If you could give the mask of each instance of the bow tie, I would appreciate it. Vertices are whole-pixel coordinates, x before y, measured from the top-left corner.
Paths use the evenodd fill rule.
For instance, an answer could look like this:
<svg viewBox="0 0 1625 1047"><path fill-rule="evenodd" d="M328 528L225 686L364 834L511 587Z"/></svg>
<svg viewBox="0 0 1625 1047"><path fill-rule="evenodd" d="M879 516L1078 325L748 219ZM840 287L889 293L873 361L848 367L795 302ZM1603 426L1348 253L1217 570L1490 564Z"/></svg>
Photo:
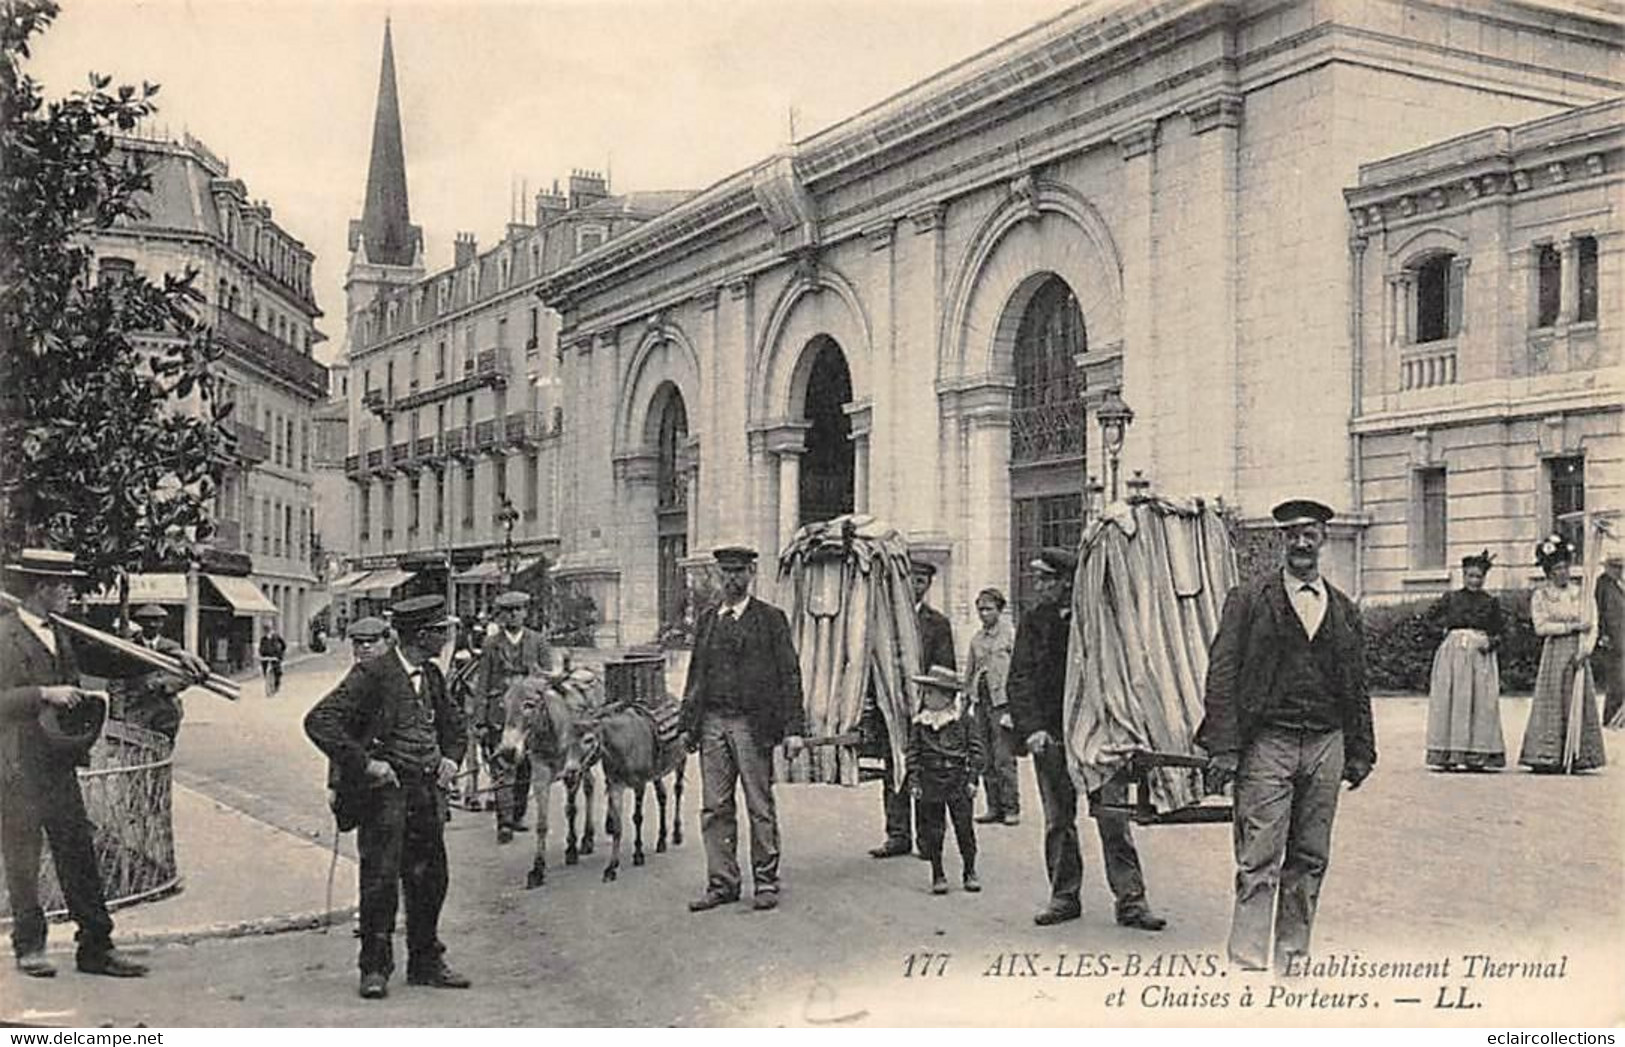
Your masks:
<svg viewBox="0 0 1625 1047"><path fill-rule="evenodd" d="M1318 590L1313 585L1305 583L1300 585L1297 591L1301 593L1306 592L1317 597L1318 599L1319 594Z"/></svg>

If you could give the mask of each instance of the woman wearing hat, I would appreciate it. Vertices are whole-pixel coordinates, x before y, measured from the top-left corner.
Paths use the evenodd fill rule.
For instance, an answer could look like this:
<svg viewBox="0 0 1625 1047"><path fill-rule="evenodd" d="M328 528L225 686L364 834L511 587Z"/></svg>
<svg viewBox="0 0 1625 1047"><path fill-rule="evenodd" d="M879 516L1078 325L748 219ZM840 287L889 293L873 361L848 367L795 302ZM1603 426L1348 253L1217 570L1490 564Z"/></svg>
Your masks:
<svg viewBox="0 0 1625 1047"><path fill-rule="evenodd" d="M1519 762L1537 772L1556 773L1585 770L1603 766L1606 760L1589 663L1579 646L1586 627L1582 606L1582 587L1570 578L1574 550L1562 536L1553 534L1537 545L1536 559L1547 579L1531 594L1530 613L1536 635L1545 638L1529 718L1525 732ZM1568 746L1576 674L1580 674L1582 691L1579 706L1578 745Z"/></svg>
<svg viewBox="0 0 1625 1047"><path fill-rule="evenodd" d="M1500 685L1497 650L1504 636L1504 616L1499 601L1484 590L1485 579L1494 559L1488 551L1462 558L1463 588L1443 595L1428 611L1428 620L1445 634L1433 660L1425 763L1446 771L1461 769L1476 771L1505 767L1505 750L1499 712Z"/></svg>

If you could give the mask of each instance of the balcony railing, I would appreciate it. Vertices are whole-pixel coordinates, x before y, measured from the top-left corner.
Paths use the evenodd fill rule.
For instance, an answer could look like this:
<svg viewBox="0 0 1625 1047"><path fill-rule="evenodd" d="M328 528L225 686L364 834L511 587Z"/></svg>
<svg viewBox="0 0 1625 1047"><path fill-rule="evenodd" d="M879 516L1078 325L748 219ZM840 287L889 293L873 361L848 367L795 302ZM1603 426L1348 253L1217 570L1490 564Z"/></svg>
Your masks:
<svg viewBox="0 0 1625 1047"><path fill-rule="evenodd" d="M1086 417L1082 401L1075 396L1061 400L1015 407L1011 411L1011 461L1022 463L1044 462L1082 456L1086 443Z"/></svg>
<svg viewBox="0 0 1625 1047"><path fill-rule="evenodd" d="M263 431L244 422L228 419L225 426L236 437L236 454L242 461L251 465L268 461L271 449L269 439Z"/></svg>
<svg viewBox="0 0 1625 1047"><path fill-rule="evenodd" d="M242 526L240 521L236 519L223 518L215 520L215 528L211 543L214 548L228 551L239 552L243 551L242 538Z"/></svg>
<svg viewBox="0 0 1625 1047"><path fill-rule="evenodd" d="M446 431L442 436L444 453L449 456L461 458L471 454L473 449L471 435L467 430L458 428Z"/></svg>
<svg viewBox="0 0 1625 1047"><path fill-rule="evenodd" d="M413 445L411 440L397 442L392 446L390 456L391 464L398 469L405 469L413 467L418 464L411 452Z"/></svg>
<svg viewBox="0 0 1625 1047"><path fill-rule="evenodd" d="M545 416L542 412L532 411L522 411L508 414L505 420L505 436L508 444L522 446L534 446L549 435L546 428Z"/></svg>
<svg viewBox="0 0 1625 1047"><path fill-rule="evenodd" d="M1453 343L1433 344L1405 349L1401 357L1401 388L1406 391L1455 384L1457 377L1456 347Z"/></svg>
<svg viewBox="0 0 1625 1047"><path fill-rule="evenodd" d="M350 476L357 476L363 472L362 462L363 456L359 453L347 455L345 459L345 466L346 474Z"/></svg>
<svg viewBox="0 0 1625 1047"><path fill-rule="evenodd" d="M494 385L505 386L508 382L510 371L505 351L491 348L479 354L475 370L476 377L488 380Z"/></svg>
<svg viewBox="0 0 1625 1047"><path fill-rule="evenodd" d="M495 418L478 421L474 430L474 443L476 448L483 452L496 450L499 444L498 437L498 422Z"/></svg>
<svg viewBox="0 0 1625 1047"><path fill-rule="evenodd" d="M363 407L382 418L386 419L392 416L394 412L393 398L386 394L385 390L378 388L370 388L363 393L362 402Z"/></svg>
<svg viewBox="0 0 1625 1047"><path fill-rule="evenodd" d="M313 397L324 397L328 391L328 369L324 366L228 310L216 308L215 313L215 334L235 349L243 359L263 367L279 377L292 382Z"/></svg>
<svg viewBox="0 0 1625 1047"><path fill-rule="evenodd" d="M374 471L378 471L386 467L385 454L384 449L380 448L367 451L366 453L367 469Z"/></svg>

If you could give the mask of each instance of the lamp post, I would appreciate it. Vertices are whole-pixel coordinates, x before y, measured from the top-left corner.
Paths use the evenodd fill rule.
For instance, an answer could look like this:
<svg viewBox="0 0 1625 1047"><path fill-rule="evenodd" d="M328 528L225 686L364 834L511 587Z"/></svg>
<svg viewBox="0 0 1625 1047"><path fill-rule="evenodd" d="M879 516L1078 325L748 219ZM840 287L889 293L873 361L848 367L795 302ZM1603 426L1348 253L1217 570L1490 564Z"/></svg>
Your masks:
<svg viewBox="0 0 1625 1047"><path fill-rule="evenodd" d="M1109 462L1111 501L1116 502L1119 497L1119 460L1127 428L1133 421L1134 413L1121 397L1118 389L1112 389L1106 393L1095 413L1102 432L1103 444L1107 453Z"/></svg>
<svg viewBox="0 0 1625 1047"><path fill-rule="evenodd" d="M514 526L520 515L508 497L504 494L501 507L496 516L497 521L505 527L505 540L503 554L503 584L504 590L510 585L515 561L515 556L512 536Z"/></svg>

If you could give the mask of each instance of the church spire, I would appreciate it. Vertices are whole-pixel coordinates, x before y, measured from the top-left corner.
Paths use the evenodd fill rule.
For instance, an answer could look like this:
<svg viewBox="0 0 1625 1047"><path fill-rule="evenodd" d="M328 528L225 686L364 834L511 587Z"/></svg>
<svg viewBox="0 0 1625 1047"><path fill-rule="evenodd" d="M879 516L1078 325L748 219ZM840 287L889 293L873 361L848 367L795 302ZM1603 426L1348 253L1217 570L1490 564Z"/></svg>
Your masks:
<svg viewBox="0 0 1625 1047"><path fill-rule="evenodd" d="M376 265L409 266L415 264L421 233L410 221L400 115L390 21L386 19L378 93L363 215L359 223L352 224L350 249L357 250L356 233L361 234L366 260Z"/></svg>

